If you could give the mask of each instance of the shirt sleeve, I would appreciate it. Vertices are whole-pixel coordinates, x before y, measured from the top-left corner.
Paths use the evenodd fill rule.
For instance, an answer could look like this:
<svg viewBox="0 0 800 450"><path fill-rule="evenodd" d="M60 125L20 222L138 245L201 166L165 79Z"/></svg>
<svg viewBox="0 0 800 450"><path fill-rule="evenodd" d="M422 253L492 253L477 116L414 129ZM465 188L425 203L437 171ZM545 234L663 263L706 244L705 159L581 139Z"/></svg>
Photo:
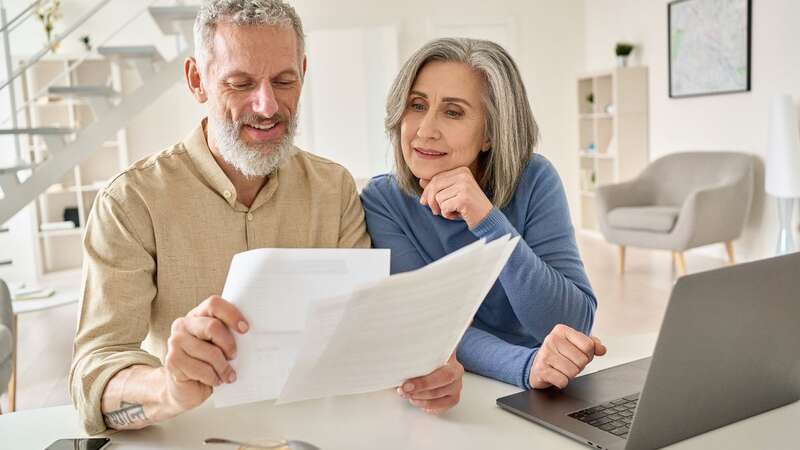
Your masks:
<svg viewBox="0 0 800 450"><path fill-rule="evenodd" d="M355 182L349 172L344 170L342 184L342 208L338 248L370 248L371 244L370 237L367 232L364 211L357 190Z"/></svg>
<svg viewBox="0 0 800 450"><path fill-rule="evenodd" d="M82 289L69 383L71 397L88 434L98 434L106 429L101 410L101 399L108 381L118 372L130 366L140 364L158 367L162 363L157 357L142 350L141 344L148 333L151 305L156 293L154 248L147 249L141 238L142 218L138 215L139 223L133 220L108 192L103 192L96 200L88 221L84 242L84 261Z"/></svg>
<svg viewBox="0 0 800 450"><path fill-rule="evenodd" d="M597 304L578 251L565 194L560 180L554 169L548 163L542 175L536 179L525 223L524 238L516 247L499 277L515 315L526 331L541 343L557 324L565 324L585 334L590 334ZM501 211L495 207L485 219L471 230L478 238L485 238L489 241L507 234L516 236L520 234Z"/></svg>

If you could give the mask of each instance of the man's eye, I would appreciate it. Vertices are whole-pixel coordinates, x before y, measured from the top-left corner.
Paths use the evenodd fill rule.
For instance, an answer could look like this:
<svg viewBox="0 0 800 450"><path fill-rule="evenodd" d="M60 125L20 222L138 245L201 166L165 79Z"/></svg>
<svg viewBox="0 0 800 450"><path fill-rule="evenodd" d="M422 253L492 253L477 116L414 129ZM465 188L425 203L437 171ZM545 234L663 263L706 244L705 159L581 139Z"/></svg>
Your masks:
<svg viewBox="0 0 800 450"><path fill-rule="evenodd" d="M234 89L239 90L243 90L248 88L252 85L249 83L229 83L229 86Z"/></svg>
<svg viewBox="0 0 800 450"><path fill-rule="evenodd" d="M291 86L295 84L295 80L279 80L281 81L276 81L275 84L279 86Z"/></svg>

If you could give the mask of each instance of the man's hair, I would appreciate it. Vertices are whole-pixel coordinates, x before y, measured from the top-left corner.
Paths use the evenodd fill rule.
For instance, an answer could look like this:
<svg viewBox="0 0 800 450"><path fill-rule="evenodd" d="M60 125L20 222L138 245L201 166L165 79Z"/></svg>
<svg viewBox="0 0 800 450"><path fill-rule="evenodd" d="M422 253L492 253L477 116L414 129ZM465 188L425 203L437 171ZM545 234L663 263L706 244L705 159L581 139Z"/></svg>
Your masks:
<svg viewBox="0 0 800 450"><path fill-rule="evenodd" d="M205 0L201 5L194 24L195 58L200 68L205 68L208 58L213 53L213 42L216 25L224 20L239 25L269 25L290 26L295 32L298 51L298 64L302 64L305 53L305 39L302 23L294 8L281 0Z"/></svg>
<svg viewBox="0 0 800 450"><path fill-rule="evenodd" d="M478 181L481 187L490 191L490 199L495 206L503 207L511 200L525 166L533 155L539 136L539 130L531 110L519 70L510 55L499 45L489 41L463 38L443 38L431 41L415 52L405 63L394 81L387 98L385 127L394 148L395 170L394 176L402 189L410 195L419 195L422 191L418 180L410 170L404 159L401 146L401 121L406 110L409 93L419 72L425 64L434 61L456 62L465 64L477 72L483 80L486 90L481 98L485 112L485 132L491 146L491 150L479 154L483 170L482 178Z"/></svg>

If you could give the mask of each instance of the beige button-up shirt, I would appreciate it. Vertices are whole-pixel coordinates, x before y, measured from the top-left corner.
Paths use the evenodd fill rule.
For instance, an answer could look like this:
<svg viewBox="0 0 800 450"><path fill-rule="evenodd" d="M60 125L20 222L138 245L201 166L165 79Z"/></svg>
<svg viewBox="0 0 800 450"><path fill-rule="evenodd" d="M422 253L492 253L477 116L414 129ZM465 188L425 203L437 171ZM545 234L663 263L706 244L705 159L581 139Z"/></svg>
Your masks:
<svg viewBox="0 0 800 450"><path fill-rule="evenodd" d="M101 411L101 397L107 383L118 371L135 364L160 366L165 356L171 323L188 312L209 296L221 294L231 259L236 253L257 248L332 248L370 247L370 241L365 228L364 215L353 178L342 166L317 156L301 151L270 177L249 208L237 202L236 189L211 155L202 124L183 142L135 164L115 178L96 198L87 226L84 242L84 263L82 292L70 379L71 396L88 433L95 434L106 430Z"/></svg>

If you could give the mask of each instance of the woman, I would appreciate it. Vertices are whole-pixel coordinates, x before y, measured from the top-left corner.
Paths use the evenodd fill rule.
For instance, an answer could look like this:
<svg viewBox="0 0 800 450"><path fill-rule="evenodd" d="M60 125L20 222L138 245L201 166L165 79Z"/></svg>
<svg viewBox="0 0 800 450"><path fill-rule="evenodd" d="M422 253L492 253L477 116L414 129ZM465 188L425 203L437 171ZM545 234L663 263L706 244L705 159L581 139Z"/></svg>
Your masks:
<svg viewBox="0 0 800 450"><path fill-rule="evenodd" d="M494 42L466 39L438 39L422 47L405 63L388 94L386 127L395 149L395 174L374 177L362 193L368 229L375 247L391 249L391 272L396 273L417 269L480 238L493 239L509 233L522 238L464 336L453 358L443 367L428 375L405 382L397 392L427 412L439 413L455 405L459 400L463 369L525 388L565 387L594 356L606 353L598 339L588 337L597 304L577 250L564 191L555 169L544 157L534 154L538 132L517 67L509 55Z"/></svg>

